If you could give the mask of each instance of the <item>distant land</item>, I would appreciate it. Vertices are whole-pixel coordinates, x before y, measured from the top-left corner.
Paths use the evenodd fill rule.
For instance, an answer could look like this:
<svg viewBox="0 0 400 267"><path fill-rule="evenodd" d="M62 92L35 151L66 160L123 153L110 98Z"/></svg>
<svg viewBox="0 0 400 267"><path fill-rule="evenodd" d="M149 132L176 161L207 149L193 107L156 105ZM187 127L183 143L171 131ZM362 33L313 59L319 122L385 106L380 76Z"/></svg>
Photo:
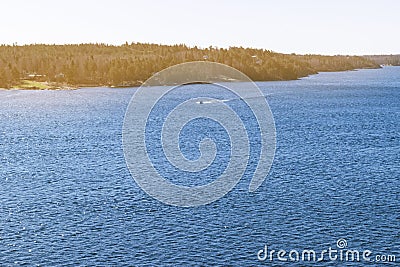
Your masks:
<svg viewBox="0 0 400 267"><path fill-rule="evenodd" d="M378 68L382 65L400 65L400 55L354 56L335 55L337 56L284 54L267 50L238 47L231 47L227 49L211 47L204 49L182 45L165 45L141 43L125 43L124 45L118 46L103 44L87 44L53 45L38 44L21 46L13 45L0 45L0 88L33 89L66 89L82 87L108 86L115 87L139 86L156 72L173 65L191 61L206 61L222 63L233 67L243 72L255 81L293 80L320 72L335 71L342 71L367 68Z"/></svg>
<svg viewBox="0 0 400 267"><path fill-rule="evenodd" d="M364 57L377 63L377 64L384 65L400 66L400 54L398 55L370 55L364 56Z"/></svg>

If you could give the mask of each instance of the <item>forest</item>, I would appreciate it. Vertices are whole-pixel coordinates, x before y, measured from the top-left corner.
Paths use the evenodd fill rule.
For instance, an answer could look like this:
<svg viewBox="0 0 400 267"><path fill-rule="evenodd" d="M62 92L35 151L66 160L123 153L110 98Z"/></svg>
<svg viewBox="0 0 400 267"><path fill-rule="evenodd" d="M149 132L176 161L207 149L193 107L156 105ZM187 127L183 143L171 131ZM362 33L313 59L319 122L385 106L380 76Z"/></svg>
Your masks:
<svg viewBox="0 0 400 267"><path fill-rule="evenodd" d="M364 56L368 59L373 61L377 63L377 64L384 65L400 66L400 55L371 55L369 56Z"/></svg>
<svg viewBox="0 0 400 267"><path fill-rule="evenodd" d="M0 88L22 88L28 84L31 89L40 89L40 85L45 84L50 87L114 86L118 87L129 86L138 86L154 74L167 67L180 63L192 61L206 61L222 63L233 67L241 71L256 81L289 80L295 79L323 71L340 71L364 68L379 68L380 64L369 58L357 56L334 56L283 54L274 52L269 50L238 47L222 48L211 47L206 48L190 47L183 45L165 45L142 43L126 43L119 46L103 44L87 44L53 45L38 44L21 46L15 45L0 45Z"/></svg>

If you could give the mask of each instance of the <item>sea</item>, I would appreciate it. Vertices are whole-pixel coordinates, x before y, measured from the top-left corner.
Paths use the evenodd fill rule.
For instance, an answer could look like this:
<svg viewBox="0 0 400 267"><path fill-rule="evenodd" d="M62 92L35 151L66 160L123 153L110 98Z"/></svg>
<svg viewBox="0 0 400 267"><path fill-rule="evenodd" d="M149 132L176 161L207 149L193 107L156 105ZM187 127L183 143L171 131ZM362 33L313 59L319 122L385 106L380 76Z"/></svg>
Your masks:
<svg viewBox="0 0 400 267"><path fill-rule="evenodd" d="M76 90L0 90L0 266L381 266L398 266L400 259L400 67L387 66L379 69L321 73L293 81L256 82L268 103L274 120L276 139L276 150L271 169L260 187L254 193L248 190L260 153L260 132L247 131L250 148L246 171L234 188L219 199L207 204L193 207L169 205L146 193L136 181L126 163L122 137L125 115L129 104L138 88L84 88ZM162 153L158 138L146 138L150 157L157 169L171 183L190 187L210 184L227 166L231 152L229 135L220 124L207 119L194 121L181 131L182 154L192 161L200 157L199 142L206 137L213 141L217 150L213 164L196 176L174 168ZM212 84L193 84L190 90L180 90L162 100L162 107L174 105L195 95L218 94ZM232 106L239 117L244 117L245 125L254 118L242 100L226 96L238 104ZM156 124L148 123L146 133L156 135L162 133ZM157 118L163 118L164 107L151 113ZM221 99L228 93L221 89ZM142 169L139 163L132 168Z"/></svg>

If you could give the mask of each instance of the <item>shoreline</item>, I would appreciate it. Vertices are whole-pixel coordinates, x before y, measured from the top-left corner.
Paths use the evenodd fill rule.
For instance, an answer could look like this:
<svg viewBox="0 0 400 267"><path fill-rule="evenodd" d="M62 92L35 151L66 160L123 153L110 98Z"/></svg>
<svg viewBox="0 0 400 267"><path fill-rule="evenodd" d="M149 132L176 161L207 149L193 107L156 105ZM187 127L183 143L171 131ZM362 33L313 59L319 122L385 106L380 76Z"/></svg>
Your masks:
<svg viewBox="0 0 400 267"><path fill-rule="evenodd" d="M49 82L29 81L32 83L27 83L27 87L22 84L14 85L10 88L0 88L0 90L7 91L30 90L34 90L38 91L45 90L54 91L58 90L69 91L81 89L86 88L94 88L99 87L120 89L125 88L130 88L139 87L144 83L139 83L133 84L135 83L124 85L115 85L93 84L84 85L80 84L76 85L72 84L62 83ZM344 70L332 71L321 71L304 76L293 79L271 80L267 80L253 81L256 82L265 82L288 81L294 81L298 80L322 73L341 72L356 71L360 70L375 69L379 69L388 66L382 66L375 68L360 68ZM33 82L36 85L32 85Z"/></svg>

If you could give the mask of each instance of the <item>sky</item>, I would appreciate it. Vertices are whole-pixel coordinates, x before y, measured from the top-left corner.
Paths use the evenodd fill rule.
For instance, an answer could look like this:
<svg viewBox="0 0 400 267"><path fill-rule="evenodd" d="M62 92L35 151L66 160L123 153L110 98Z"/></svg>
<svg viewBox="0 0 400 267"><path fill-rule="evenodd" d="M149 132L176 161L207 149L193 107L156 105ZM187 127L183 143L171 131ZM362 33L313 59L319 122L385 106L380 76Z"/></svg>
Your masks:
<svg viewBox="0 0 400 267"><path fill-rule="evenodd" d="M201 0L195 1L185 0L150 0L144 1L114 0L110 1L102 0L40 0L30 1L12 0L6 1L0 0L0 44L18 44L47 43L51 44L80 43L105 43L118 45L127 42L139 42L169 44L183 44L205 48L211 46L223 47L236 46L259 48L285 53L312 54L322 54L331 55L400 54L400 1L394 0L336 0L332 1L290 0L263 1L259 0Z"/></svg>

